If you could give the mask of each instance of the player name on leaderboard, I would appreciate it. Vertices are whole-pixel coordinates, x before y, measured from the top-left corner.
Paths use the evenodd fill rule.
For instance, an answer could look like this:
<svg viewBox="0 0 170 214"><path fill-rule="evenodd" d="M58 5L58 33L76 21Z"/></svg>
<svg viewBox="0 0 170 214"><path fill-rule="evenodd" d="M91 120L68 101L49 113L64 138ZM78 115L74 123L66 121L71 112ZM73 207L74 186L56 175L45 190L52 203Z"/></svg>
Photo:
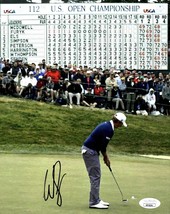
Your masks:
<svg viewBox="0 0 170 214"><path fill-rule="evenodd" d="M124 69L124 68L145 70L167 70L168 66L168 9L167 4L132 4L128 3L112 4L93 4L7 4L1 5L1 39L0 56L4 58L8 58L12 60L19 59L29 63L34 62L38 63L45 58L48 64L52 64L56 62L61 66L70 64L94 67Z"/></svg>

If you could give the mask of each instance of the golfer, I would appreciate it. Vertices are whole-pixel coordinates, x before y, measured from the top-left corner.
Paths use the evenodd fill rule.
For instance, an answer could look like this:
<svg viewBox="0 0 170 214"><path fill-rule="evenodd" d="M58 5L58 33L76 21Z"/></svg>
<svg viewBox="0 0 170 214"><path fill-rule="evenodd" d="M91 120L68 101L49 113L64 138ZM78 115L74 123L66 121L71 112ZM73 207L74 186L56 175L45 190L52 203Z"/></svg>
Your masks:
<svg viewBox="0 0 170 214"><path fill-rule="evenodd" d="M100 182L101 174L99 156L100 152L102 153L104 162L106 166L110 167L110 161L106 151L106 148L110 140L114 134L115 127L116 128L118 128L123 126L127 127L126 120L126 116L122 113L117 112L119 113L114 114L112 120L99 124L92 132L84 142L82 148L82 154L85 164L90 180L91 187L90 188L89 208L104 209L108 209L109 203L101 200L99 195L100 189Z"/></svg>

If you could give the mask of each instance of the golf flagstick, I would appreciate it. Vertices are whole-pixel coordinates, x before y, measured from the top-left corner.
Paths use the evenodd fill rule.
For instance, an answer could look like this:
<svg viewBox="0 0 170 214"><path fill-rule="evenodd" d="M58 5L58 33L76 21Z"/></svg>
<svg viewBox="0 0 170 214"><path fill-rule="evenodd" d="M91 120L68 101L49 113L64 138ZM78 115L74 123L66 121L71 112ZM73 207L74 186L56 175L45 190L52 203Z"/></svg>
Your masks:
<svg viewBox="0 0 170 214"><path fill-rule="evenodd" d="M108 166L109 169L112 175L112 176L114 179L121 194L122 200L122 202L128 202L128 199L124 199L124 197L119 185L116 179L110 166Z"/></svg>

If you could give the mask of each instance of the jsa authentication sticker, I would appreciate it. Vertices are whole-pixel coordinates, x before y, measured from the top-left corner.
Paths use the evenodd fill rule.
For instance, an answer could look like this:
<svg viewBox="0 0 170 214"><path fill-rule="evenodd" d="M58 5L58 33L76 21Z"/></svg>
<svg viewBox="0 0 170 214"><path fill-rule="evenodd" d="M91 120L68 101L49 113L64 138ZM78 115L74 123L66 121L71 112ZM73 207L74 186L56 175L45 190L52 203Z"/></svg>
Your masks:
<svg viewBox="0 0 170 214"><path fill-rule="evenodd" d="M145 198L141 200L140 199L139 204L140 206L147 209L151 209L158 208L160 205L161 204L160 201L154 198Z"/></svg>

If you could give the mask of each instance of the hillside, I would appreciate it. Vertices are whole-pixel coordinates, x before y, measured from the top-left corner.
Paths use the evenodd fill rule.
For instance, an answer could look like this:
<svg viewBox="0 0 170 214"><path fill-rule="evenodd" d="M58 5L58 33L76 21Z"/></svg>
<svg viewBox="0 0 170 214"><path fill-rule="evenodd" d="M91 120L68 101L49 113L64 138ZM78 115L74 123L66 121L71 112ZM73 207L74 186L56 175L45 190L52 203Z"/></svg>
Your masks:
<svg viewBox="0 0 170 214"><path fill-rule="evenodd" d="M0 110L1 114L0 121L1 126L0 135L0 152L7 153L50 153L48 154L57 153L79 153L83 141L97 124L106 120L110 120L111 116L114 112L110 110L93 110L86 107L75 108L71 109L44 103L22 99L9 98L5 97L0 97ZM139 154L170 155L170 117L164 116L152 116L144 117L146 116L127 115L127 119L128 127L126 128L117 129L108 147L109 152L116 154Z"/></svg>

